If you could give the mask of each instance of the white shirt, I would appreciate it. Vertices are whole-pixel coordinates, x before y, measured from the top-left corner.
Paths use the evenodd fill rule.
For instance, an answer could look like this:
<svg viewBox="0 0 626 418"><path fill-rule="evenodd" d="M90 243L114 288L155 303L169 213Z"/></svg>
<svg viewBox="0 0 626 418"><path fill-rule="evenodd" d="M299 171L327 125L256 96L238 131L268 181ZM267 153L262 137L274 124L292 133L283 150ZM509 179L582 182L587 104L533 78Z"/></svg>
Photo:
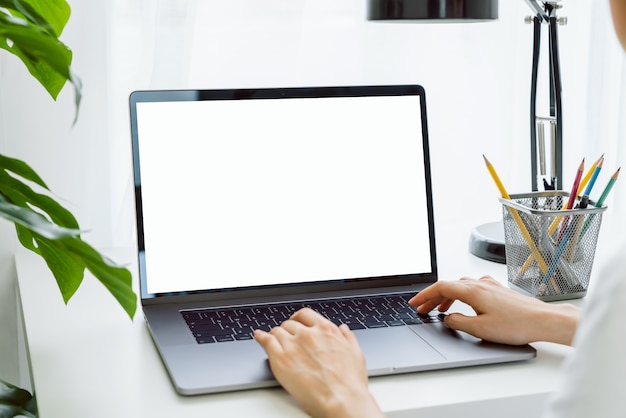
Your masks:
<svg viewBox="0 0 626 418"><path fill-rule="evenodd" d="M554 418L626 417L626 245L622 245L617 253L611 258L609 262L600 268L600 274L592 277L594 287L585 306L574 340L575 349L565 365L561 387L549 402L545 417Z"/></svg>

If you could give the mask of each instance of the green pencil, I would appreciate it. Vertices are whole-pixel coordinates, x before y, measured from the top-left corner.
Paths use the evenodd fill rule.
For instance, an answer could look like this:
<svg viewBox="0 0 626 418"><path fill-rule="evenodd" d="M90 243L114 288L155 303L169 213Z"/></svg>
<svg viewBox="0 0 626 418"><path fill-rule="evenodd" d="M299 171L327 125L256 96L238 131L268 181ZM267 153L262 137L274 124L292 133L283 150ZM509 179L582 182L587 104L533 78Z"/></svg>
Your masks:
<svg viewBox="0 0 626 418"><path fill-rule="evenodd" d="M621 167L616 170L616 171L611 177L608 183L602 193L600 197L596 202L594 206L597 207L602 207L609 193L613 187L618 177ZM591 223L595 216L595 214L590 214L585 222L583 229L581 233L581 239L589 227Z"/></svg>
<svg viewBox="0 0 626 418"><path fill-rule="evenodd" d="M621 167L616 170L616 171L612 176L609 181L595 205L597 207L601 207L616 181L620 171Z"/></svg>

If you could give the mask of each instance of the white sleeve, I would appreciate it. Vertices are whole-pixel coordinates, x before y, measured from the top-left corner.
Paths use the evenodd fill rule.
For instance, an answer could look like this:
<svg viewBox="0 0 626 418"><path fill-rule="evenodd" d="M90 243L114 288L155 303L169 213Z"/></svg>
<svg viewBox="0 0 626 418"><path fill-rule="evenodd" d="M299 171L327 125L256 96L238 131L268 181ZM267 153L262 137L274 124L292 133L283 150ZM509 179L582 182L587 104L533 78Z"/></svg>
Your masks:
<svg viewBox="0 0 626 418"><path fill-rule="evenodd" d="M593 290L589 295L574 341L575 350L564 366L560 388L549 401L544 416L550 418L626 417L626 246L622 246L609 262L600 268L600 274L593 277Z"/></svg>

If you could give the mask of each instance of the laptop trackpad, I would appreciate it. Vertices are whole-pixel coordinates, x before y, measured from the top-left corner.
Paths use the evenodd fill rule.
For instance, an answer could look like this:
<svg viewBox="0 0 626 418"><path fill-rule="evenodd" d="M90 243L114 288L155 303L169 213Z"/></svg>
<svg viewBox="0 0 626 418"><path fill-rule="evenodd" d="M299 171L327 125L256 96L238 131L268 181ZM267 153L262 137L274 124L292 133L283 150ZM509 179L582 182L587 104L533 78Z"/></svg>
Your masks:
<svg viewBox="0 0 626 418"><path fill-rule="evenodd" d="M419 366L442 362L445 358L407 327L390 327L380 329L355 332L366 359L368 372L370 376L410 369L417 370Z"/></svg>

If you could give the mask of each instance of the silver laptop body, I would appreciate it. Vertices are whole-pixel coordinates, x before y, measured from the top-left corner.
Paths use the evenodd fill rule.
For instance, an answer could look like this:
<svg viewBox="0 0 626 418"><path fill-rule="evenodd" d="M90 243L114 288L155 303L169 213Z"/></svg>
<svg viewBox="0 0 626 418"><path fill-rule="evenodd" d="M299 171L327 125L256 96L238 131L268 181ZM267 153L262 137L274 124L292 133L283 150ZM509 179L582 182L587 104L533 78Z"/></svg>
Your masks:
<svg viewBox="0 0 626 418"><path fill-rule="evenodd" d="M178 394L188 395L276 386L264 352L253 339L200 338L203 334L194 331L189 318L209 318L217 308L244 311L264 303L273 308L293 301L306 305L346 298L414 293L437 281L437 269L424 88L416 85L160 91L137 91L129 96L135 185L141 303L149 330ZM487 343L450 330L434 318L421 324L397 326L397 319L377 328L353 329L364 351L371 376L532 359L536 354L531 346L514 347ZM203 323L196 329L212 329L219 325Z"/></svg>

